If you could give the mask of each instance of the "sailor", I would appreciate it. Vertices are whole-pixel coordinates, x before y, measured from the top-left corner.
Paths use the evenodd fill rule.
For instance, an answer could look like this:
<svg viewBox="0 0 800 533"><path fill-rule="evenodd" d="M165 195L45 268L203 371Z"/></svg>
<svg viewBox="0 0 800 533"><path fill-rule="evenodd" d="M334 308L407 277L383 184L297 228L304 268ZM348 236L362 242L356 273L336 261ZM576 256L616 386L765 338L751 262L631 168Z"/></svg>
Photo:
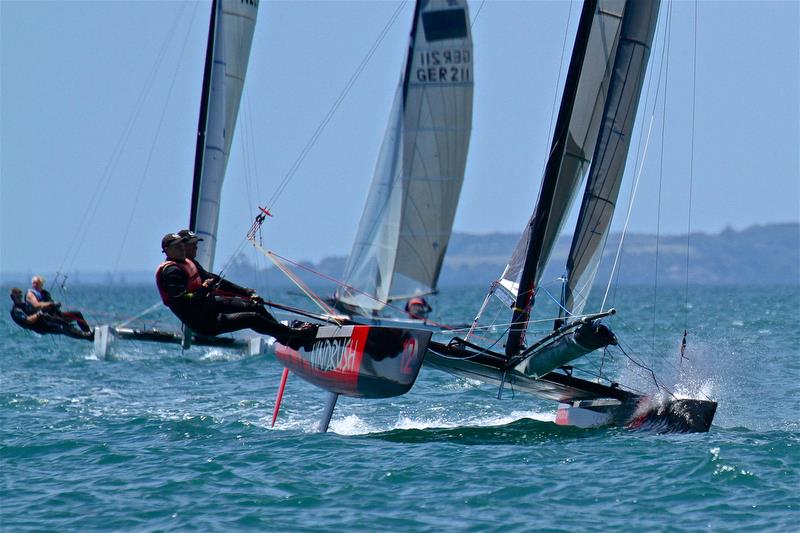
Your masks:
<svg viewBox="0 0 800 533"><path fill-rule="evenodd" d="M42 310L34 310L30 304L22 297L22 290L18 288L12 288L10 294L13 304L10 313L13 321L18 325L24 329L30 330L40 334L63 334L77 339L90 340L94 339L94 334L91 330L87 332L82 330L74 325L71 320L68 320L59 316L49 314Z"/></svg>
<svg viewBox="0 0 800 533"><path fill-rule="evenodd" d="M218 295L216 286L220 277L207 273L203 276L195 263L186 259L186 238L176 233L164 235L162 242L162 250L166 255L166 260L160 264L156 272L156 282L163 302L182 322L194 332L206 336L213 336L248 328L262 334L271 336L294 349L312 344L316 335L317 325L304 323L293 329L279 322L265 309L262 299L254 291L231 284L244 292L236 295L222 290Z"/></svg>
<svg viewBox="0 0 800 533"><path fill-rule="evenodd" d="M45 314L58 318L68 323L75 321L82 332L86 333L91 333L91 329L81 312L76 310L62 310L59 302L53 300L51 294L44 289L45 279L37 275L31 279L31 287L27 292L25 300L33 312L37 311L41 311Z"/></svg>
<svg viewBox="0 0 800 533"><path fill-rule="evenodd" d="M256 293L254 289L242 287L204 269L202 265L196 260L198 242L205 240L189 229L184 229L176 233L184 239L184 245L186 260L194 264L202 280L212 279L215 287L214 292L216 296L232 296L252 299L258 303L264 302Z"/></svg>
<svg viewBox="0 0 800 533"><path fill-rule="evenodd" d="M406 304L405 310L411 319L425 319L432 310L431 306L428 303L423 297L416 296L409 299Z"/></svg>

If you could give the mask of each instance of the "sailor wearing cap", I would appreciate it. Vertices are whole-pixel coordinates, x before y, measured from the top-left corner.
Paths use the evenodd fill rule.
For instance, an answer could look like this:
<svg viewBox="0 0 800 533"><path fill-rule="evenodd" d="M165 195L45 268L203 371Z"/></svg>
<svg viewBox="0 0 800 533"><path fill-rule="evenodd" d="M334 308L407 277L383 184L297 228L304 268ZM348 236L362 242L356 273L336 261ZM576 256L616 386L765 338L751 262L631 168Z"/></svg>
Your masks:
<svg viewBox="0 0 800 533"><path fill-rule="evenodd" d="M186 260L194 264L203 280L212 279L216 295L231 296L252 299L258 303L264 302L256 293L255 289L245 288L227 280L216 274L206 271L202 265L196 259L198 242L204 240L191 230L183 229L176 233L183 238L183 244Z"/></svg>
<svg viewBox="0 0 800 533"><path fill-rule="evenodd" d="M298 347L312 341L316 334L316 326L305 324L301 327L291 328L280 323L268 312L254 290L241 287L203 269L197 262L187 258L187 251L196 252L197 235L187 229L181 232L167 234L162 239L162 250L166 255L166 260L160 264L156 272L156 281L163 303L188 327L194 332L206 336L212 336L248 328L263 334L272 336L291 347Z"/></svg>
<svg viewBox="0 0 800 533"><path fill-rule="evenodd" d="M184 229L177 232L177 235L183 238L184 247L186 259L194 263L197 268L203 272L207 272L204 269L195 258L197 253L198 243L199 241L203 241L204 239L199 237L195 232L187 229Z"/></svg>

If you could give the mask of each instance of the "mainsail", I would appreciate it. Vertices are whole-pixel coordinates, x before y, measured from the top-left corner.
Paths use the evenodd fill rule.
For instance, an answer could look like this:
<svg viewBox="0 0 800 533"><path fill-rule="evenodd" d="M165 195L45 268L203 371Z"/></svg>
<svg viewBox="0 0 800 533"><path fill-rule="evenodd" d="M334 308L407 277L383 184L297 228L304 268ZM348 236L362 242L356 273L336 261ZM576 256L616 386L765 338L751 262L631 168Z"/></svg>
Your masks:
<svg viewBox="0 0 800 533"><path fill-rule="evenodd" d="M258 7L258 1L242 0L213 0L212 6L199 121L189 227L204 239L199 245L196 259L209 271L213 268L216 244L221 191L233 137L254 31Z"/></svg>
<svg viewBox="0 0 800 533"><path fill-rule="evenodd" d="M405 66L400 79L367 201L345 270L344 278L348 286L358 290L340 289L335 297L338 301L367 315L379 312L386 302L435 290L450 235L463 180L472 123L473 70L471 30L466 0L419 0L416 5Z"/></svg>
<svg viewBox="0 0 800 533"><path fill-rule="evenodd" d="M625 7L625 0L587 0L583 7L555 129L552 145L546 166L536 207L511 259L500 280L500 286L514 298L512 325L506 347L506 354L513 355L518 352L521 345L535 291L566 217L578 187L587 173L596 144L619 37L620 24Z"/></svg>
<svg viewBox="0 0 800 533"><path fill-rule="evenodd" d="M630 2L625 13L599 140L596 148L567 262L567 280L563 307L575 315L580 314L584 307L598 267L603 245L607 239L627 157L635 118L656 25L659 8L659 0L645 2Z"/></svg>

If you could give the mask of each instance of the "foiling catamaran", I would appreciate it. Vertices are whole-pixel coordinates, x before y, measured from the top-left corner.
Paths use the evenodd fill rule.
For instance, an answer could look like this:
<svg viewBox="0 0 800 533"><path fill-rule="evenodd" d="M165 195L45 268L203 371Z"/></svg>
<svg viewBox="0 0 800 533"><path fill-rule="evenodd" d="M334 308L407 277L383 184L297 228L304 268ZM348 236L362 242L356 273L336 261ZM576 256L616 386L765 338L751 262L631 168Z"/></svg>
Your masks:
<svg viewBox="0 0 800 533"><path fill-rule="evenodd" d="M466 0L418 0L415 5L407 53L369 195L345 273L345 277L330 306L313 296L324 313L304 315L336 324L320 328L314 345L295 350L276 342L271 345L278 360L286 366L280 387L281 395L289 370L330 393L319 429L326 431L339 395L372 398L392 397L408 392L416 379L433 332L442 327L417 320L377 316L391 303L420 295L434 293L450 235L463 179L472 121L473 68L471 31ZM262 249L256 235L268 211L262 211L248 236L255 246L274 259L274 255Z"/></svg>
<svg viewBox="0 0 800 533"><path fill-rule="evenodd" d="M506 387L558 402L556 423L586 427L609 425L683 432L708 432L718 404L712 400L682 399L661 394L651 396L629 390L615 382L578 378L569 362L618 343L616 335L600 321L616 312L603 306L595 313L583 312L607 238L621 182L658 17L659 0L585 0L583 7L537 205L501 278L494 282L468 335L442 343L429 340L430 332L402 330L376 335L382 329L350 324L350 317L340 317L343 325L320 329L330 336L338 331L350 336L337 344L319 338L309 349L294 350L276 343L274 352L286 368L279 392L278 409L288 369L329 392L329 400L319 429L326 431L338 394L366 397L387 397L408 391L417 375L420 350L426 347L425 363L437 369L499 386L498 397ZM538 287L575 195L584 178L586 183L563 279L559 315L554 321L553 330L527 345L525 338ZM496 297L512 311L511 322L501 339L484 339L479 323L486 307ZM376 379L369 373L381 368L375 355L384 348L391 358L405 362L406 380L398 380L397 367ZM319 315L329 321L331 315Z"/></svg>
<svg viewBox="0 0 800 533"><path fill-rule="evenodd" d="M200 112L189 229L202 236L196 259L210 270L213 266L217 234L221 190L237 116L257 14L258 2L242 2L238 0L213 0ZM319 328L313 341L298 351L278 343L268 342L278 359L302 377L330 392L325 430L339 394L371 398L391 397L407 392L416 380L432 332L417 329L346 324L335 316L325 315L318 318L336 325ZM122 326L99 326L95 338L95 351L102 356L106 356L116 338L160 342L245 348L249 353L261 353L265 340L259 336L244 340L226 337L205 338L152 329L139 330ZM468 78L471 55L462 56L460 76ZM416 96L417 91L406 86L402 100ZM267 302L273 307L302 312L273 302ZM446 24L434 19L437 30L444 31ZM415 63L422 61L422 57L414 57ZM269 213L262 209L261 219Z"/></svg>
<svg viewBox="0 0 800 533"><path fill-rule="evenodd" d="M559 402L556 423L583 427L613 424L634 427L651 427L668 431L708 431L718 404L710 400L682 399L666 396L657 398L629 391L615 383L606 384L575 377L569 363L580 357L618 343L616 335L600 320L616 312L602 307L597 313L583 313L599 264L619 192L659 10L659 0L586 0L583 6L556 124L536 207L502 276L494 282L468 335L446 343L430 342L425 362L439 369L499 386L499 394L507 387ZM526 346L526 332L539 285L577 189L586 177L586 185L563 276L559 312L552 331ZM478 324L490 300L497 296L513 313L504 339L484 342ZM494 347L498 344L506 346L502 352Z"/></svg>

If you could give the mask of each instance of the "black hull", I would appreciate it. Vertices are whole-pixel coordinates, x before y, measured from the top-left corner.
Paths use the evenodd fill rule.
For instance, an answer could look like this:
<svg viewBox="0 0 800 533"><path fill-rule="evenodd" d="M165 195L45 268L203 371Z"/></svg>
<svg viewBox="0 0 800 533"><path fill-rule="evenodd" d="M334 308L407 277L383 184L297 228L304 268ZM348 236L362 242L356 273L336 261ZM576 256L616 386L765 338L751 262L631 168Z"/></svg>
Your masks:
<svg viewBox="0 0 800 533"><path fill-rule="evenodd" d="M172 344L181 344L183 340L182 335L178 333L165 331L153 328L154 329L141 330L126 328L115 328L114 331L117 337L124 339L142 341ZM246 346L247 341L230 337L209 337L193 335L192 340L192 345L200 346L238 348Z"/></svg>
<svg viewBox="0 0 800 533"><path fill-rule="evenodd" d="M675 399L662 402L653 401L644 397L642 401L652 404L637 409L632 418L627 422L626 427L630 429L649 431L660 433L685 433L708 432L712 423L717 407L717 403L709 400L683 399Z"/></svg>

